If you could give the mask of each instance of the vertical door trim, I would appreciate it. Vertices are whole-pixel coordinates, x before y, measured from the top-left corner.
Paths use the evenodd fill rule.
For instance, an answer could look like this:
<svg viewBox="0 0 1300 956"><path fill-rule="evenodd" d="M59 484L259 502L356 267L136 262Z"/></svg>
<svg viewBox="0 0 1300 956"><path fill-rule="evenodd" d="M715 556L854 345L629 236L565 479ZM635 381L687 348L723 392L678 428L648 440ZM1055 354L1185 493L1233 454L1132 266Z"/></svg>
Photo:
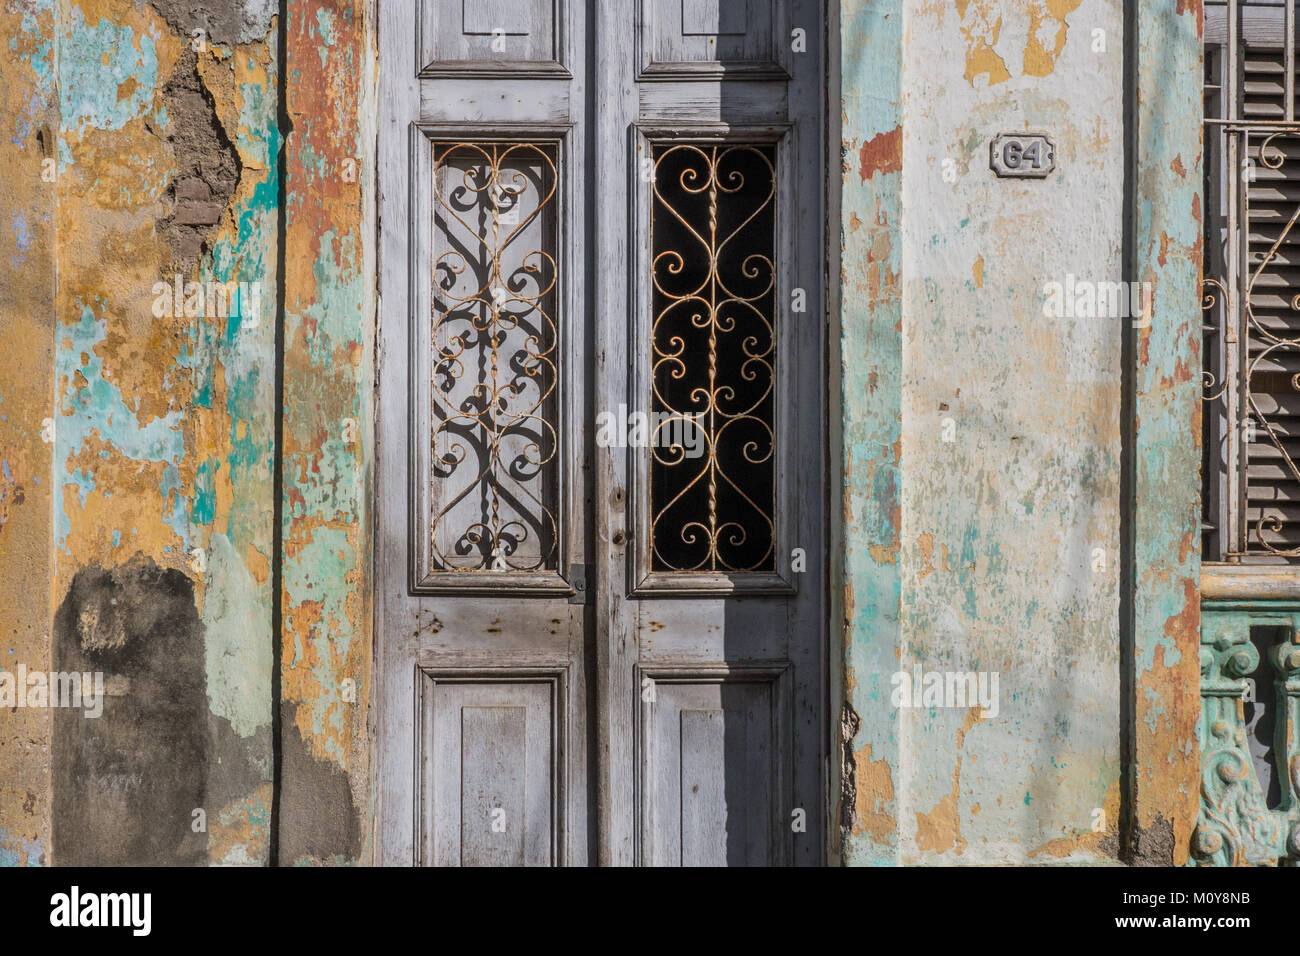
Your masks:
<svg viewBox="0 0 1300 956"><path fill-rule="evenodd" d="M636 864L635 823L640 817L639 801L630 775L616 772L632 766L636 692L631 683L636 656L635 636L624 617L623 574L627 557L626 503L626 450L614 444L594 449L595 596L598 859L600 866ZM629 207L628 170L635 168L632 103L634 96L634 41L640 22L630 31L618 13L626 13L629 0L590 4L595 55L594 74L596 147L594 156L596 208L594 246L598 259L595 275L596 360L594 369L595 407L614 407L610 398L627 394L629 354L609 347L628 340L633 305L625 278L633 210Z"/></svg>

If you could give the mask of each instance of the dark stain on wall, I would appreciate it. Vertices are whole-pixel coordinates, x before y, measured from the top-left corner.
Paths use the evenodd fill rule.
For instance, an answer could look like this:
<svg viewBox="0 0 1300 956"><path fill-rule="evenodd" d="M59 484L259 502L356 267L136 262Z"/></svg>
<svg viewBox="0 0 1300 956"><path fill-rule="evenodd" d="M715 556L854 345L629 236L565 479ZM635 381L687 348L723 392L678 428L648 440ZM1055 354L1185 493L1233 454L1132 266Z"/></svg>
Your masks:
<svg viewBox="0 0 1300 956"><path fill-rule="evenodd" d="M851 833L856 807L856 761L852 745L860 727L860 718L851 704L845 701L841 710L840 723L840 753L841 757L839 813L839 828L841 841Z"/></svg>
<svg viewBox="0 0 1300 956"><path fill-rule="evenodd" d="M269 726L260 727L251 738L240 737L224 717L207 713L208 736L212 753L221 755L220 761L210 766L207 785L207 807L209 819L223 807L244 800L259 787L270 781L273 743Z"/></svg>
<svg viewBox="0 0 1300 956"><path fill-rule="evenodd" d="M357 859L361 850L361 829L347 773L342 767L311 754L294 721L297 706L285 706L282 724L282 784L280 808L279 859L282 865L314 862L331 863L343 859Z"/></svg>
<svg viewBox="0 0 1300 956"><path fill-rule="evenodd" d="M53 711L52 844L54 862L61 865L111 865L134 864L199 865L207 862L207 835L192 831L193 810L205 807L208 720L202 627L191 581L179 570L165 570L139 554L127 564L108 570L93 566L78 573L55 616L53 670L103 673L105 694L102 715L90 718L83 708L58 708Z"/></svg>
<svg viewBox="0 0 1300 956"><path fill-rule="evenodd" d="M166 198L173 206L172 214L159 223L159 229L171 241L174 261L190 263L201 257L207 236L219 222L238 184L242 169L237 150L219 119L212 96L199 75L197 54L193 48L186 48L162 91L170 123L164 136L173 146L176 165L175 178L167 187Z"/></svg>
<svg viewBox="0 0 1300 956"><path fill-rule="evenodd" d="M152 0L151 4L161 17L178 33L188 38L193 38L195 29L204 31L203 37L209 42L230 45L264 37L269 26L264 21L271 5L262 5L261 13L246 9L246 4L237 0ZM248 3L248 7L260 6Z"/></svg>
<svg viewBox="0 0 1300 956"><path fill-rule="evenodd" d="M1175 840L1173 822L1158 815L1153 826L1145 829L1134 823L1134 830L1130 836L1133 852L1130 864L1136 866L1173 866L1175 857Z"/></svg>

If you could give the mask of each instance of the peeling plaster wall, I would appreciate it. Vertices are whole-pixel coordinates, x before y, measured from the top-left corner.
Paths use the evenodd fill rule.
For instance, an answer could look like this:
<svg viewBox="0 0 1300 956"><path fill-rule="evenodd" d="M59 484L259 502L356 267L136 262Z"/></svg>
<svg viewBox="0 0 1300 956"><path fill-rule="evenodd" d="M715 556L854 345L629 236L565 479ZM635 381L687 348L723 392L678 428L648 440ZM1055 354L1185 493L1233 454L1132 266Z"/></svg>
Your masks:
<svg viewBox="0 0 1300 956"><path fill-rule="evenodd" d="M0 808L0 855L18 863L265 863L271 794L271 592L274 432L278 73L273 17L265 2L208 2L201 17L188 5L154 6L120 0L44 3L5 0L12 63L6 62L13 172L28 179L5 184L28 225L21 250L5 249L6 267L24 269L6 288L3 320L22 348L6 354L5 398L13 443L0 545L7 572L5 668L102 671L107 696L98 719L71 710L12 710L4 715L3 740L21 739L25 755L0 753L5 789ZM200 298L189 282L234 284ZM41 180L42 151L55 160Z"/></svg>
<svg viewBox="0 0 1300 956"><path fill-rule="evenodd" d="M371 631L372 386L375 380L373 159L376 133L373 17L365 3L348 0L308 0L291 4L287 35L287 101L292 130L287 149L283 463L283 543L281 699L283 757L280 864L364 862L369 854L369 772L365 705L370 693Z"/></svg>
<svg viewBox="0 0 1300 956"><path fill-rule="evenodd" d="M841 168L839 313L841 501L839 574L842 584L834 609L841 618L844 656L840 734L838 830L837 852L845 864L894 862L897 848L897 797L895 782L901 754L896 711L889 709L890 676L900 661L900 583L898 566L901 476L901 293L900 289L902 160L901 142L903 9L900 0L840 4Z"/></svg>
<svg viewBox="0 0 1300 956"><path fill-rule="evenodd" d="M12 219L0 232L2 321L18 347L0 357L0 556L6 567L0 669L101 671L108 691L101 718L70 710L7 708L0 731L0 864L165 862L263 865L272 860L275 819L280 863L351 863L366 858L369 805L365 730L370 658L370 480L374 326L372 16L364 2L290 2L282 70L277 4L264 1L2 0L10 55L2 64L9 132L3 139ZM275 699L281 701L279 799L272 737ZM285 322L277 361L277 309L283 302Z"/></svg>
<svg viewBox="0 0 1300 956"><path fill-rule="evenodd" d="M1134 272L1153 288L1155 309L1150 325L1138 331L1135 346L1134 511L1135 547L1132 779L1132 822L1128 842L1132 860L1139 865L1185 864L1199 803L1201 770L1197 727L1200 717L1200 611L1201 317L1202 209L1203 9L1197 0L1172 4L1141 0L1137 20L1137 109Z"/></svg>
<svg viewBox="0 0 1300 956"><path fill-rule="evenodd" d="M103 670L109 695L100 719L31 707L0 714L0 865L120 862L346 864L369 860L370 797L366 705L370 691L374 331L374 10L363 0L289 0L282 52L275 4L262 0L0 0L10 56L0 59L8 213L0 231L0 316L16 347L0 354L0 668ZM846 863L1112 861L1119 851L1120 780L1119 488L1121 319L1052 319L1041 314L1045 281L1122 279L1122 26L1119 0L841 0L842 126L840 337L844 527L838 537L844 650L838 853ZM1149 65L1138 82L1152 115L1184 116L1191 125L1148 123L1141 141L1137 251L1140 277L1157 285L1156 323L1137 338L1137 484L1144 501L1186 503L1139 509L1134 814L1138 862L1181 862L1194 808L1195 641L1194 446L1178 438L1194 423L1198 339L1181 326L1199 257L1199 134L1190 85L1167 86ZM890 675L909 669L997 672L1000 712L892 707ZM995 181L987 168L988 142L1000 130L1050 131L1060 171L1044 182ZM1147 10L1141 57L1197 77L1189 30L1199 31L1199 7ZM199 300L183 283L199 279L247 284L228 301ZM272 739L279 722L278 799Z"/></svg>
<svg viewBox="0 0 1300 956"><path fill-rule="evenodd" d="M6 566L1 669L102 671L108 687L103 716L39 708L5 710L0 738L0 863L151 862L263 864L272 860L272 819L277 819L279 862L357 862L367 853L369 764L364 739L370 651L369 518L373 361L373 110L373 20L365 3L289 3L283 70L276 5L267 1L3 0L10 54L4 61L6 195L12 212L0 239L5 275L0 297L5 328L19 348L5 351L0 389L0 557ZM282 701L278 806L274 800L273 693ZM287 317L277 363L277 307ZM280 500L282 554L273 529Z"/></svg>
<svg viewBox="0 0 1300 956"><path fill-rule="evenodd" d="M56 721L54 790L91 790L84 803L54 802L53 853L56 862L127 862L145 838L158 862L262 863L268 858L271 778L271 594L275 357L274 348L278 190L277 65L273 18L264 3L213 2L162 9L122 0L59 4L58 326L55 344L55 585L54 668L79 660L114 685L100 720ZM199 776L186 800L170 797L162 727L177 735L182 763ZM169 692L201 703L139 722L152 693ZM208 281L248 283L224 304L209 292ZM89 604L76 593L88 575L107 583ZM176 278L205 284L202 301L191 286L165 295ZM174 607L187 626L158 617L157 606ZM116 803L129 810L100 818L90 808ZM194 810L206 817L206 839L195 834ZM169 663L167 651L177 641L180 659ZM191 655L202 667L184 670Z"/></svg>
<svg viewBox="0 0 1300 956"><path fill-rule="evenodd" d="M50 396L53 392L55 187L52 174L58 128L53 37L56 10L53 0L5 0L0 5L0 35L9 48L0 59L0 95L5 123L0 134L0 169L4 169L7 201L0 227L0 322L6 334L6 347L0 351L0 566L6 570L0 581L0 669L13 672L19 664L47 670L50 656L48 629L52 605L51 445L42 437L43 421L51 415ZM51 715L47 709L16 709L0 713L0 866L49 864L49 792Z"/></svg>
<svg viewBox="0 0 1300 956"><path fill-rule="evenodd" d="M1118 0L1042 0L1013 4L984 0L841 4L841 42L845 50L872 50L891 34L902 39L884 65L845 60L842 86L845 170L842 197L846 549L845 616L847 701L859 725L843 761L853 812L842 814L847 863L1005 863L1113 860L1119 848L1121 738L1119 609L1121 357L1124 318L1056 318L1043 315L1047 281L1121 281L1124 195L1123 20ZM986 672L999 678L997 716L976 707L894 707L892 672ZM999 131L1047 131L1057 144L1057 172L1042 181L997 180L989 169L989 143ZM895 104L867 99L865 69L883 73L900 91Z"/></svg>

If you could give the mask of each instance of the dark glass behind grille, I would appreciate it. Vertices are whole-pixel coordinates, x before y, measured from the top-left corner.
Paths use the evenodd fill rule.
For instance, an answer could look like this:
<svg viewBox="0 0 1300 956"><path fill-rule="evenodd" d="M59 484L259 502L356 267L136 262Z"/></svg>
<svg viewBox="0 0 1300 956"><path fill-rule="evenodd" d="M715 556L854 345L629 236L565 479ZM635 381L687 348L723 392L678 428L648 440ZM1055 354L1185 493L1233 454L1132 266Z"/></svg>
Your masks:
<svg viewBox="0 0 1300 956"><path fill-rule="evenodd" d="M769 146L726 144L656 146L652 224L653 328L652 419L652 452L650 472L652 571L771 572L775 567L773 519L775 475L775 150ZM674 444L672 436L695 424L703 453L693 458L685 456L691 442Z"/></svg>

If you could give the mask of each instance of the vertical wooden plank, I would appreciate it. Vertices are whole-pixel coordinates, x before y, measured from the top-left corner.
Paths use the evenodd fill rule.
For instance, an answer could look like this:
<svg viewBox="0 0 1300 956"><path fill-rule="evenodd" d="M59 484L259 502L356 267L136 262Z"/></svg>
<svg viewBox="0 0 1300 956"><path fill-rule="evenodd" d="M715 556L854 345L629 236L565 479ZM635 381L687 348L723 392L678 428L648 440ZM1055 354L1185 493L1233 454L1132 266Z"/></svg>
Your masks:
<svg viewBox="0 0 1300 956"><path fill-rule="evenodd" d="M1132 279L1151 284L1154 311L1148 326L1135 330L1135 383L1130 438L1133 444L1133 643L1128 849L1131 863L1158 865L1184 864L1197 814L1199 765L1196 725L1199 713L1199 595L1201 320L1199 286L1202 249L1202 7L1198 0L1173 4L1159 0L1140 0L1136 9L1136 42L1129 47L1136 57L1136 165L1132 217L1135 240Z"/></svg>
<svg viewBox="0 0 1300 956"><path fill-rule="evenodd" d="M635 778L633 736L638 694L633 673L637 655L635 619L624 598L627 552L627 450L614 446L594 449L594 560L596 567L595 624L597 696L597 860L600 865L632 865L635 861ZM595 211L595 330L594 395L597 408L614 409L628 392L625 318L634 304L629 301L626 279L628 257L627 216L632 149L632 126L636 116L633 72L635 64L634 32L627 25L636 22L634 0L610 0L593 6L595 103L601 104L595 115L594 195L601 197Z"/></svg>
<svg viewBox="0 0 1300 956"><path fill-rule="evenodd" d="M842 708L839 724L839 792L832 850L847 864L891 862L897 842L894 779L898 766L897 712L887 708L890 674L897 669L900 629L899 541L901 466L901 293L900 282L902 142L902 0L841 0L830 63L840 65L838 103L831 102L830 115L840 115L842 166L838 194L832 194L831 207L838 210L840 270L838 276L838 349L830 364L839 372L840 404L836 440L840 465L841 520L837 523L832 580L843 580L842 592L832 589L833 619L841 620L843 647L842 687L836 694Z"/></svg>
<svg viewBox="0 0 1300 956"><path fill-rule="evenodd" d="M524 864L524 834L528 831L525 816L525 711L523 707L467 706L460 707L461 738L460 755L461 864L468 865L519 866Z"/></svg>
<svg viewBox="0 0 1300 956"><path fill-rule="evenodd" d="M414 720L417 688L425 679L412 664L421 614L420 604L406 601L407 545L408 448L404 439L406 418L390 422L388 409L404 408L408 396L407 360L410 299L408 215L416 194L408 176L421 135L412 127L420 104L414 74L418 67L415 46L410 40L415 5L396 1L377 10L377 40L381 77L377 160L379 222L391 224L379 233L379 296L387 319L377 319L376 474L374 569L381 591L376 596L375 631L375 663L378 694L373 720L373 738L376 742L373 860L377 865L407 866L417 859L414 823L420 813L411 788L411 763L419 745L427 761L437 726L425 726L425 740L420 740L410 722ZM388 760L389 748L400 757ZM432 863L427 854L419 862Z"/></svg>
<svg viewBox="0 0 1300 956"><path fill-rule="evenodd" d="M725 737L727 716L722 709L684 709L679 715L680 805L680 826L681 864L685 866L723 865L727 864L727 837L729 826L734 825L733 813L743 812L742 808L728 805L726 787L732 785L734 768L727 765L727 751ZM720 761L725 768L725 773L718 773Z"/></svg>

